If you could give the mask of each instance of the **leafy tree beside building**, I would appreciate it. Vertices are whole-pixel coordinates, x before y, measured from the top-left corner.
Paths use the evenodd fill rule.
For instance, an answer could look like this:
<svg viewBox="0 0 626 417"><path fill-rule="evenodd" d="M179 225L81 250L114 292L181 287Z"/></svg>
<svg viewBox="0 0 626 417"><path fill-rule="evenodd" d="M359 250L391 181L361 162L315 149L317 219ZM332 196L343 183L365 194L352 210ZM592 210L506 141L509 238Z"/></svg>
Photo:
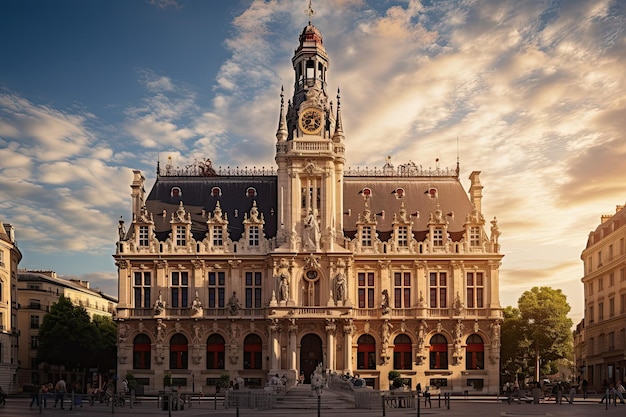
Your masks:
<svg viewBox="0 0 626 417"><path fill-rule="evenodd" d="M522 378L532 376L538 381L541 375L552 374L556 368L556 361L560 359L571 358L573 345L571 328L573 324L571 319L567 317L571 308L567 302L567 297L560 289L556 290L550 287L533 287L531 290L524 292L518 301L518 308L507 307L503 310L505 319L501 329L502 335L501 360L503 372L510 375L515 375Z"/></svg>

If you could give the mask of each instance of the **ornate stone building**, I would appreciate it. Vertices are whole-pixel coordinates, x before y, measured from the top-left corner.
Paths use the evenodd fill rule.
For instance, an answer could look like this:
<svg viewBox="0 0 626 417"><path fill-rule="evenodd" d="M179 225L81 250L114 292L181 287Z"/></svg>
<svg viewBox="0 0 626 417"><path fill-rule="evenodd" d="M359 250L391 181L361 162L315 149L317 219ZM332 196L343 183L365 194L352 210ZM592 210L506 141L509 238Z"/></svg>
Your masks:
<svg viewBox="0 0 626 417"><path fill-rule="evenodd" d="M346 147L339 92L334 103L330 100L327 82L329 60L319 30L309 23L302 32L292 60L295 81L293 96L286 103L281 95L275 159L278 170L214 170L209 160L190 168L159 167L155 184L146 195L144 174L135 170L132 185L132 220L127 228L122 220L115 258L119 273L119 375L130 372L152 391L162 388L164 375L171 374L175 384L207 392L223 373L243 378L247 387L263 387L269 374L284 373L291 383L301 371L307 379L318 364L333 372L358 374L375 388L389 388L388 371L397 370L408 385L439 385L456 391L473 390L496 393L499 383L500 324L502 315L499 299L500 233L495 218L486 232L479 172L471 172L468 194L459 182L459 168L425 170L410 162L394 168L389 158L382 169L350 171L344 167Z"/></svg>
<svg viewBox="0 0 626 417"><path fill-rule="evenodd" d="M574 336L576 366L582 379L588 379L589 388L600 392L604 380L613 383L619 380L624 381L626 377L626 323L626 207L618 204L614 215L603 215L597 228L589 234L586 247L581 255L584 265L584 274L582 281L584 288L585 314L584 320L577 326Z"/></svg>
<svg viewBox="0 0 626 417"><path fill-rule="evenodd" d="M0 386L7 392L14 392L16 388L17 371L18 367L18 341L17 314L18 310L17 289L17 281L18 265L22 258L22 254L17 246L14 227L8 223L3 223L0 219Z"/></svg>

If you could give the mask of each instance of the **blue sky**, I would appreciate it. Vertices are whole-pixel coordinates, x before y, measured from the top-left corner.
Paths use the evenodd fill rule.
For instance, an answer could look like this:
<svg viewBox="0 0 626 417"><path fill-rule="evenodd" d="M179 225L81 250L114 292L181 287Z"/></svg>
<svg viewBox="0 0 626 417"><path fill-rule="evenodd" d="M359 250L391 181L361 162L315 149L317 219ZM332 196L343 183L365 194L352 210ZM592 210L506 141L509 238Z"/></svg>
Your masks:
<svg viewBox="0 0 626 417"><path fill-rule="evenodd" d="M470 171L479 170L484 188L483 211L487 219L498 218L502 234L501 298L503 305L515 305L522 292L540 284L563 289L572 307L572 318L576 323L583 315L581 254L589 232L597 227L601 215L613 213L616 205L626 202L623 174L626 167L626 69L625 1L445 0L429 1L315 0L313 22L321 31L330 57L329 82L331 94L341 87L343 120L347 140L347 166L383 166L387 154L396 165L410 161L429 168L438 157L442 166L455 166L458 136L462 183L468 188ZM129 220L131 169L141 169L153 184L157 157L183 167L197 159L211 158L215 166L274 166L273 155L282 85L288 98L293 90L293 72L290 61L300 32L307 22L307 0L242 1L159 0L55 1L5 0L0 3L0 175L0 218L15 225L24 269L53 269L61 276L83 278L110 294L117 294L116 271L112 259L118 217Z"/></svg>

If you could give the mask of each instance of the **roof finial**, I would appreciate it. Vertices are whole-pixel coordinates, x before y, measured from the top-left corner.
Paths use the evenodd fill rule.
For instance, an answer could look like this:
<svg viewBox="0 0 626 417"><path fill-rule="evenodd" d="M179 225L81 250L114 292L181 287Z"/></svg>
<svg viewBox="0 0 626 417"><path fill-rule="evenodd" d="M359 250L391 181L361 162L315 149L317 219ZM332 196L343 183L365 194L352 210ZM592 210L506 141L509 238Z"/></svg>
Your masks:
<svg viewBox="0 0 626 417"><path fill-rule="evenodd" d="M306 13L309 17L309 21L308 24L311 25L311 19L315 12L312 7L312 0L309 0L309 4L307 9L305 11L305 15Z"/></svg>

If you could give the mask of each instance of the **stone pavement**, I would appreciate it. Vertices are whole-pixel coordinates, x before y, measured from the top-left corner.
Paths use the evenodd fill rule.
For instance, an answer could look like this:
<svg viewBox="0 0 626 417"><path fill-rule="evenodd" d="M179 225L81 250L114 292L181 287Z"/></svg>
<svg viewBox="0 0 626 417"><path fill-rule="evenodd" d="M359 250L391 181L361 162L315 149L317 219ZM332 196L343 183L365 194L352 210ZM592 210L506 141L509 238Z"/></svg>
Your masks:
<svg viewBox="0 0 626 417"><path fill-rule="evenodd" d="M0 417L44 416L55 417L59 416L134 417L149 416L176 417L213 417L284 416L317 417L317 409L276 409L270 410L226 409L219 403L216 411L213 402L208 401L196 402L183 410L170 412L161 410L155 401L145 401L140 404L134 404L132 409L128 406L112 409L102 404L71 409L67 407L63 410L51 408L41 409L28 409L29 399L9 397L6 407L0 407ZM429 417L439 416L446 417L485 417L492 416L515 417L535 417L539 416L554 417L562 416L575 417L583 417L623 416L626 412L626 405L611 405L607 407L603 404L598 404L598 399L576 402L572 405L568 404L557 405L553 403L531 404L510 404L494 399L474 400L452 399L450 409L443 407L437 409L437 403L433 402L434 408L420 408L420 416ZM331 417L340 414L346 417L383 417L382 409L374 410L348 409L337 410L329 409L320 409L320 417ZM418 415L416 409L387 409L384 417L414 417Z"/></svg>

